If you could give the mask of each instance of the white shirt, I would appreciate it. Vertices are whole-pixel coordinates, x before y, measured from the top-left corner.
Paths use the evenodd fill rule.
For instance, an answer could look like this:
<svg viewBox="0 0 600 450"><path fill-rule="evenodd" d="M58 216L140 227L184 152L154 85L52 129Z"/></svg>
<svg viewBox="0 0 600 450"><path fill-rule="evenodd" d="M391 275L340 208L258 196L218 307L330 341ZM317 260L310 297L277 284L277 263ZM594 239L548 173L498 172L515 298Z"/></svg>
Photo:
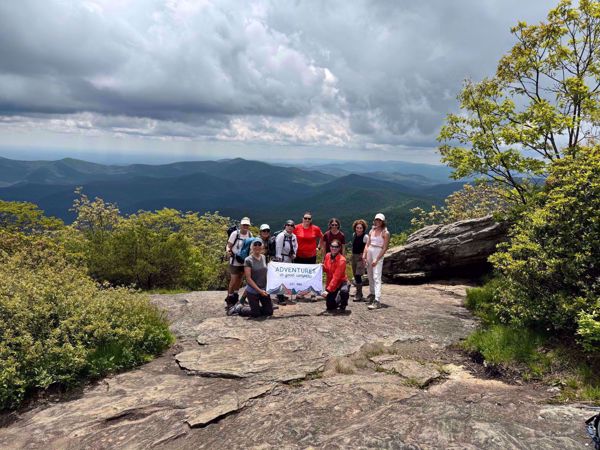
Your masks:
<svg viewBox="0 0 600 450"><path fill-rule="evenodd" d="M291 262L295 256L297 252L298 246L297 238L295 234L291 233L287 233L284 231L277 235L276 240L276 256L280 261L287 262ZM291 249L290 246L290 240L291 242Z"/></svg>
<svg viewBox="0 0 600 450"><path fill-rule="evenodd" d="M252 233L248 231L245 235L241 230L236 230L231 233L228 240L228 243L232 244L231 249L232 253L235 255L239 253L243 246L243 243L246 238L252 237ZM234 256L230 260L230 264L237 266L242 266L245 264L237 262ZM237 236L239 232L239 237Z"/></svg>

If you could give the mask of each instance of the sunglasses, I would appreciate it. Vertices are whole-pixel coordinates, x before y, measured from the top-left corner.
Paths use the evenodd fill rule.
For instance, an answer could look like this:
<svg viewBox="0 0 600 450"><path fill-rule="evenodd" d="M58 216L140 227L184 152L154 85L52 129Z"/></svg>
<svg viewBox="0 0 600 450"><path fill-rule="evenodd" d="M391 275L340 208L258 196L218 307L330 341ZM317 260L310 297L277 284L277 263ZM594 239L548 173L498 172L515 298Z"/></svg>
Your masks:
<svg viewBox="0 0 600 450"><path fill-rule="evenodd" d="M310 220L308 221L312 220L312 217L303 217L304 220Z"/></svg>
<svg viewBox="0 0 600 450"><path fill-rule="evenodd" d="M332 245L329 247L333 249L334 248L340 248L340 246L338 245Z"/></svg>
<svg viewBox="0 0 600 450"><path fill-rule="evenodd" d="M339 224L338 224L332 223L334 224L330 224L330 227L339 227Z"/></svg>
<svg viewBox="0 0 600 450"><path fill-rule="evenodd" d="M289 227L294 227L294 224L287 224L284 226Z"/></svg>
<svg viewBox="0 0 600 450"><path fill-rule="evenodd" d="M261 230L261 232L265 232L269 233L270 231L270 229L263 229L265 230Z"/></svg>
<svg viewBox="0 0 600 450"><path fill-rule="evenodd" d="M256 242L252 244L254 245L252 246L258 247L256 246L260 246L264 245L260 242Z"/></svg>

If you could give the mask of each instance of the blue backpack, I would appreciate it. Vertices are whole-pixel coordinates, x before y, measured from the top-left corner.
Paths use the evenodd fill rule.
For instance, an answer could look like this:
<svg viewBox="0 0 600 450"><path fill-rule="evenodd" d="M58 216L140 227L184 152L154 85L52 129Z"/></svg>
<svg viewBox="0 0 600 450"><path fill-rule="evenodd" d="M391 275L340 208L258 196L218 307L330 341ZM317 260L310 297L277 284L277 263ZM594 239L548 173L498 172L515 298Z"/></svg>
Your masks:
<svg viewBox="0 0 600 450"><path fill-rule="evenodd" d="M252 243L255 239L256 238L251 237L243 239L243 244L240 250L235 256L236 261L239 263L243 264L245 259L250 255L250 251Z"/></svg>

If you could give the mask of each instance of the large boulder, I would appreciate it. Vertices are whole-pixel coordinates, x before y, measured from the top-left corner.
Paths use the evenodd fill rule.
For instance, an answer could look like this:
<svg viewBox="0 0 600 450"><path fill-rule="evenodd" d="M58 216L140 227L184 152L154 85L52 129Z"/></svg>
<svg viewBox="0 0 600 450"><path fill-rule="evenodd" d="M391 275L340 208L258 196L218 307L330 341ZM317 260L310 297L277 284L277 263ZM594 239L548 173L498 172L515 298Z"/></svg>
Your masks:
<svg viewBox="0 0 600 450"><path fill-rule="evenodd" d="M407 243L403 246L391 248L386 254L383 265L383 281L395 283L418 282L439 278L462 276L467 277L479 276L490 269L487 259L495 251L497 244L506 239L508 227L506 223L497 223L491 215L479 218L464 220L446 225L433 225L425 227L409 236Z"/></svg>

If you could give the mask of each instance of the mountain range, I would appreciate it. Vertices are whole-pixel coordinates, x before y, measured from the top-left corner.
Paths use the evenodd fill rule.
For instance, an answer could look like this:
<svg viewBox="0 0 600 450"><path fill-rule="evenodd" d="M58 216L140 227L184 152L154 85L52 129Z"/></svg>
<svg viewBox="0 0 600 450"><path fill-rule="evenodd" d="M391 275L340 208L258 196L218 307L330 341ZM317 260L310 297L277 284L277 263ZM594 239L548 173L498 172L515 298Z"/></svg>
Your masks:
<svg viewBox="0 0 600 450"><path fill-rule="evenodd" d="M349 230L351 221L359 217L370 218L378 211L386 213L391 231L398 232L407 227L411 218L410 209L417 206L425 208L441 203L448 194L460 188L464 182L449 182L448 169L437 166L412 165L410 173L397 172L399 167L383 162L337 164L324 167L291 167L241 159L182 162L160 165L135 164L122 166L97 164L69 158L53 161L20 161L0 157L0 199L4 200L33 202L40 206L45 212L69 222L74 219L73 212L69 211L75 197L74 190L80 185L89 197L100 197L107 201L117 203L122 212L128 214L141 210L155 210L168 207L186 211L217 211L223 215L238 219L248 214L255 223L270 222L273 229L279 229L287 218L299 219L306 209L312 211L316 224L324 226L329 217L336 216L341 220L343 229Z"/></svg>

